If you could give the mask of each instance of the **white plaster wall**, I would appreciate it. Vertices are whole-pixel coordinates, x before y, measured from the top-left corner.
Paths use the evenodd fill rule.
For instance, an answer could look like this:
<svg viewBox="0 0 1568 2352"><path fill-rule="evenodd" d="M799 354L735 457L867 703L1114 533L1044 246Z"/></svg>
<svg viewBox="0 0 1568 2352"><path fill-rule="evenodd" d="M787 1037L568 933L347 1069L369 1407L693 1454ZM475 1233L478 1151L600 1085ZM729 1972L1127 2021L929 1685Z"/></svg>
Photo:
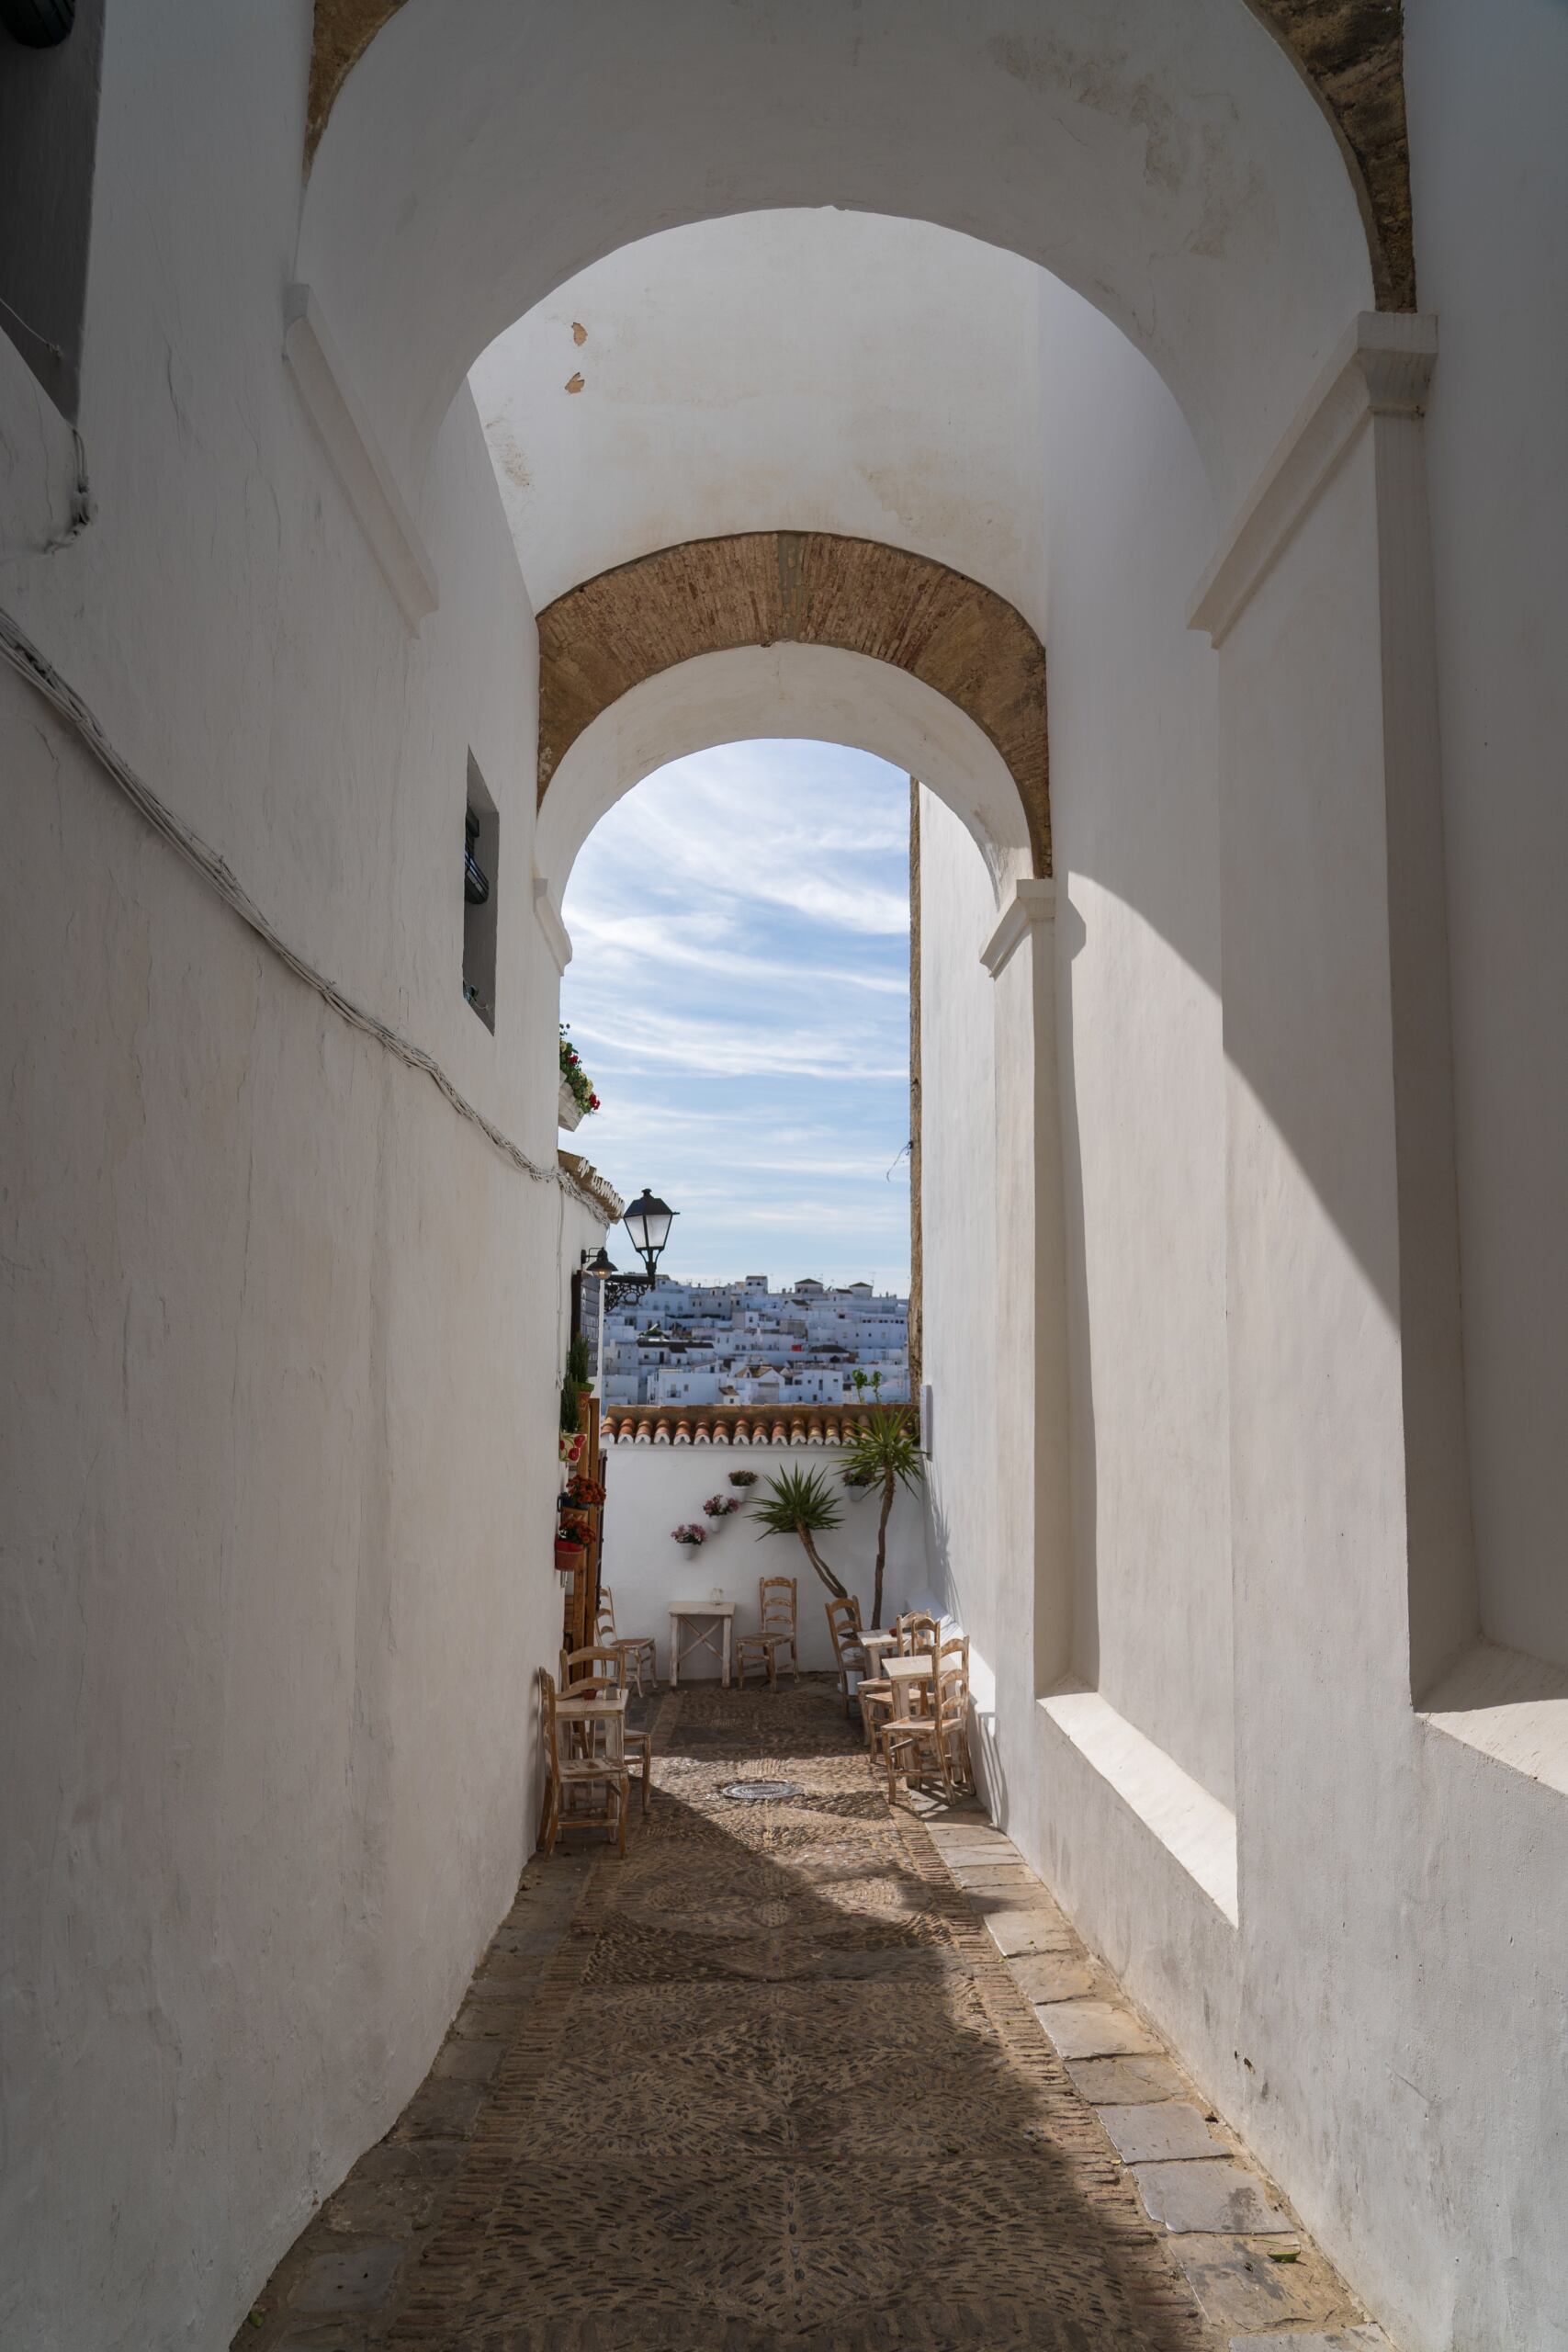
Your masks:
<svg viewBox="0 0 1568 2352"><path fill-rule="evenodd" d="M932 1498L959 1609L996 1656L997 1716L982 1749L1003 1817L1401 2343L1426 2351L1568 2341L1555 2245L1563 2185L1568 1849L1555 1699L1534 1718L1539 1750L1512 1766L1478 1748L1485 1728L1411 1710L1405 1414L1390 1078L1393 1057L1378 582L1398 555L1378 548L1370 435L1336 472L1227 641L1224 733L1216 750L1203 649L1180 650L1185 547L1203 568L1205 510L1132 359L1091 324L1052 369L1051 645L1054 814L1067 908L1056 917L1067 1189L1082 1188L1066 1250L1083 1283L1074 1334L1075 1509L1080 1600L1099 1611L1098 1697L1156 1743L1165 1763L1087 1736L1077 1703L1029 1713L1006 1642L1030 1603L1029 1565L1008 1558L987 1488L1023 1442L999 1412L989 1434L972 1406L985 1351L951 1311L961 1283L1007 1281L988 1224L984 1136L1002 1073L987 1059L983 976L965 960L989 918L930 804L923 875L926 1069L970 1094L969 1131L926 1133L927 1371L938 1392ZM1224 1540L1229 1484L1237 1924L1151 1818L1157 1799L1227 1794L1216 1766L1227 1595L1208 1540ZM1463 582L1446 570L1438 458L1438 622L1519 591L1504 556ZM1521 785L1502 813L1508 856L1529 833L1550 861L1551 815ZM1543 1294L1555 1280L1556 1236L1534 1227ZM1477 888L1461 858L1450 874L1459 921ZM1517 953L1550 959L1552 935L1528 924ZM1532 1136L1551 1149L1552 1100L1537 1102ZM1527 746L1551 740L1538 700ZM1161 1611L1190 1590L1194 1623ZM1223 974L1224 1057L1213 1023ZM1485 1464L1487 1395L1474 1452Z"/></svg>
<svg viewBox="0 0 1568 2352"><path fill-rule="evenodd" d="M531 1675L559 1640L548 1549L560 1347L559 1193L523 1177L437 1091L306 990L134 816L39 700L0 672L0 772L6 805L5 958L5 1581L10 1668L4 1730L6 2050L0 2337L30 2352L224 2344L275 2258L420 2079L531 1842L536 1763ZM292 272L310 11L129 0L109 14L81 426L96 519L62 546L63 453L8 368L0 380L7 497L0 600L90 705L120 753L217 852L289 944L439 1062L460 1091L538 1161L554 1160L553 968L529 908L534 723L530 614L471 405L460 401L436 442L418 518L442 579L441 609L410 636L283 368L281 293ZM461 1001L457 842L470 746L502 813L501 1004L493 1040Z"/></svg>
<svg viewBox="0 0 1568 2352"><path fill-rule="evenodd" d="M570 279L507 331L476 361L470 379L535 609L598 571L682 539L761 529L818 529L889 542L981 578L1036 622L1043 508L1023 487L1037 470L1040 402L1032 263L931 223L827 209L751 213L644 237Z"/></svg>
<svg viewBox="0 0 1568 2352"><path fill-rule="evenodd" d="M759 1630L758 1579L764 1576L796 1576L800 1662L807 1670L831 1670L835 1662L824 1609L829 1596L795 1537L758 1536L748 1505L762 1492L769 1476L784 1468L819 1469L842 1504L842 1524L818 1543L820 1553L861 1602L864 1623L871 1623L880 1494L841 1486L842 1451L819 1445L681 1446L616 1442L608 1448L603 1579L614 1592L617 1632L656 1639L660 1682L669 1678L669 1611L673 1600L709 1598L717 1587L737 1604L734 1636ZM899 1488L889 1521L883 1620L886 1624L928 1589L925 1521L921 1499ZM715 1493L740 1498L743 1509L722 1521L707 1521L701 1504ZM709 1541L694 1550L674 1544L670 1530L693 1520L709 1531ZM728 1473L736 1468L756 1471L759 1483L747 1490L730 1487ZM691 1679L717 1673L717 1660L704 1657L692 1661Z"/></svg>
<svg viewBox="0 0 1568 2352"><path fill-rule="evenodd" d="M1568 599L1568 164L1561 102L1568 79L1568 13L1550 0L1519 0L1498 17L1450 0L1409 0L1405 40L1421 303L1440 317L1440 352L1429 400L1427 444L1434 533L1459 1130L1466 1367L1482 1621L1490 1636L1568 1668L1568 1258L1561 1206L1568 1193L1568 1090L1562 1083L1562 1015L1568 1003L1568 926L1562 919L1562 877L1568 870L1568 797L1562 789L1568 691L1562 632Z"/></svg>
<svg viewBox="0 0 1568 2352"><path fill-rule="evenodd" d="M1072 1910L1215 2089L1229 2083L1237 1956L1235 1927L1208 1890L1064 1729L1039 1703L1036 1658L1071 1657L1068 1685L1096 1690L1122 1744L1153 1743L1148 1774L1127 1784L1141 1804L1213 1821L1234 1847L1235 1761L1226 1418L1224 1092L1219 998L1219 855L1213 655L1185 627L1185 603L1213 546L1213 518L1196 450L1168 392L1126 342L1075 297L1046 281L1041 288L1053 813L1057 883L1055 942L1072 1469L1071 1624L1034 1623L1043 1558L1022 1554L1003 1498L1036 1447L1018 1402L993 1375L991 1319L965 1323L966 1296L1005 1302L1018 1279L997 1228L997 1137L1019 1133L1008 1092L1027 1081L998 992L978 957L997 917L972 863L953 854L952 818L922 795L922 1008L926 1374L937 1391L932 1551L996 1682L982 1742L992 1801Z"/></svg>

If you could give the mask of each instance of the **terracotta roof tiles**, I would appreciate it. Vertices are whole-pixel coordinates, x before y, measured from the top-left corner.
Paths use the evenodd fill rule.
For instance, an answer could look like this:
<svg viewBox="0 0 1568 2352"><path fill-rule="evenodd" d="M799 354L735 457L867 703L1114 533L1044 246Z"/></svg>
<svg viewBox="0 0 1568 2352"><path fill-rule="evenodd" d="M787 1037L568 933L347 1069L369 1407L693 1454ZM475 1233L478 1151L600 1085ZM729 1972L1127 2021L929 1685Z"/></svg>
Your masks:
<svg viewBox="0 0 1568 2352"><path fill-rule="evenodd" d="M603 1423L608 1443L739 1445L762 1444L838 1446L846 1442L856 1426L876 1408L863 1405L714 1407L647 1405L608 1408Z"/></svg>

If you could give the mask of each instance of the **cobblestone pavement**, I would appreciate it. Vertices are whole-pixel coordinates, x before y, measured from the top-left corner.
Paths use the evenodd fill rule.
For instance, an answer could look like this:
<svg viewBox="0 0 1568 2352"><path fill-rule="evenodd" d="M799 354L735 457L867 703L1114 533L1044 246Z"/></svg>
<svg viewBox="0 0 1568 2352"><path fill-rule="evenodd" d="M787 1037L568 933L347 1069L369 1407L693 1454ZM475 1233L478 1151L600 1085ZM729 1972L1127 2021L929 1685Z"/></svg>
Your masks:
<svg viewBox="0 0 1568 2352"><path fill-rule="evenodd" d="M890 1810L829 1684L809 1680L773 1694L689 1685L657 1706L655 1806L620 1861L602 1839L531 1865L428 2077L388 2138L367 2154L293 2247L233 2342L259 2352L1202 2352L1284 2339L1298 2352L1368 2352L1383 2340L1084 1947L1013 1848L975 1811L908 1799ZM795 1791L748 1803L726 1788L766 1778Z"/></svg>

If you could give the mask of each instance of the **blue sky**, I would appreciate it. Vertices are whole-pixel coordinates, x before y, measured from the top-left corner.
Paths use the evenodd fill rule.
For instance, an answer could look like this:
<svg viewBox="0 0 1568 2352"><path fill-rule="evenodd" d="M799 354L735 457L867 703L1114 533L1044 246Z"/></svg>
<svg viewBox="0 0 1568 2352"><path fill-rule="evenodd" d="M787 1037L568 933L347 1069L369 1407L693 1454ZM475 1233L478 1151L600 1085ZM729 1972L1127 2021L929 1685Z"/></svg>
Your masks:
<svg viewBox="0 0 1568 2352"><path fill-rule="evenodd" d="M648 1184L681 1212L663 1265L671 1275L708 1281L764 1272L777 1283L807 1275L908 1290L908 777L876 758L824 742L750 741L701 752L656 772L603 819L578 858L563 909L575 950L562 984L562 1013L604 1106L570 1139L626 1198ZM617 1264L633 1263L623 1228L609 1239Z"/></svg>

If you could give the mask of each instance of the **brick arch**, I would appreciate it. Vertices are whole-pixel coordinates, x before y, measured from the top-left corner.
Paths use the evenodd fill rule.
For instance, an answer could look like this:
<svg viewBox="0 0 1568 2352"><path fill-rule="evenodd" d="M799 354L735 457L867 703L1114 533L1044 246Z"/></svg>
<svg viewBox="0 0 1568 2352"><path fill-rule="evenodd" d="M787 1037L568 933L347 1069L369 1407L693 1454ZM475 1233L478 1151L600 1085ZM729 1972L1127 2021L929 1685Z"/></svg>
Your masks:
<svg viewBox="0 0 1568 2352"><path fill-rule="evenodd" d="M1416 308L1408 149L1403 74L1403 9L1399 0L1240 0L1267 29L1294 64L1334 129L1365 223L1378 307L1388 311ZM315 0L306 139L307 171L343 84L378 32L406 0Z"/></svg>
<svg viewBox="0 0 1568 2352"><path fill-rule="evenodd" d="M563 594L538 615L540 669L537 792L541 803L561 759L588 726L622 695L660 672L706 653L784 642L827 646L887 662L931 686L972 718L1003 758L1019 791L1036 873L1052 872L1044 647L1023 616L995 592L937 561L878 542L820 532L765 531L688 541L618 566Z"/></svg>

